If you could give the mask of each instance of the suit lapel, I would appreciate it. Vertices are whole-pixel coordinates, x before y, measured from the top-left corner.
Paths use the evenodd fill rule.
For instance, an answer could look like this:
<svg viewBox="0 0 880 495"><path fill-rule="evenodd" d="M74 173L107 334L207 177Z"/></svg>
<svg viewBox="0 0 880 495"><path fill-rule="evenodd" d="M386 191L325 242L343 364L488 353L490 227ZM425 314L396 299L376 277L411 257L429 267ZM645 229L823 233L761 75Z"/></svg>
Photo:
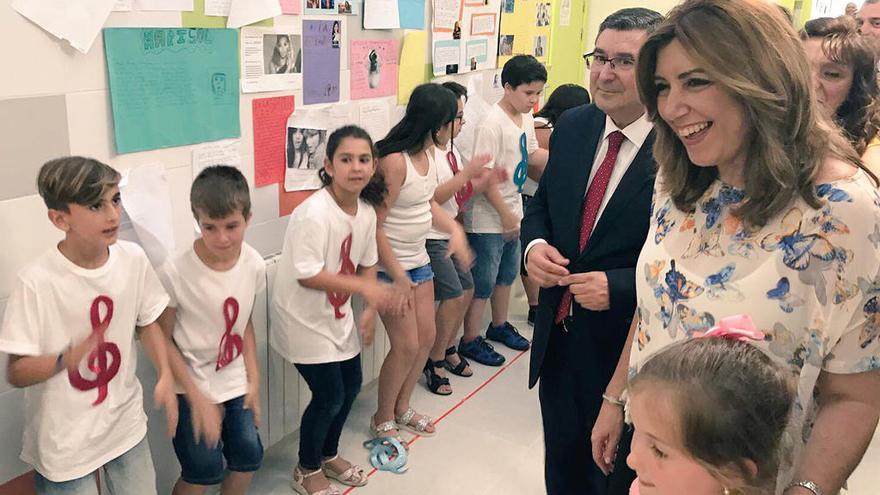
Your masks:
<svg viewBox="0 0 880 495"><path fill-rule="evenodd" d="M611 228L619 215L627 209L628 200L644 186L645 182L649 181L655 175L655 168L652 151L654 132L653 130L642 145L632 163L622 178L596 224L585 249L578 258L582 258L590 252L590 248L604 236Z"/></svg>
<svg viewBox="0 0 880 495"><path fill-rule="evenodd" d="M566 236L567 241L563 251L568 257L577 257L582 211L586 193L587 184L594 162L595 155L603 137L605 124L605 114L598 110L573 137L573 142L571 146L569 162L571 169L558 191L567 191L562 197L567 199L562 203L566 216L569 220L569 227L562 227L559 232L573 232L574 236Z"/></svg>

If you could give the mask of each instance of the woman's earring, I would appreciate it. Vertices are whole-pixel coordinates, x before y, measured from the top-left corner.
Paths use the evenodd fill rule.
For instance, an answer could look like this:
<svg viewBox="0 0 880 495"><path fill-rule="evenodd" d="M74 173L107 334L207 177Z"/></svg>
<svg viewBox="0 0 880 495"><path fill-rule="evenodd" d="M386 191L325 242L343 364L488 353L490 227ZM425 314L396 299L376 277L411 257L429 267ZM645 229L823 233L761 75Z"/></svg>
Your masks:
<svg viewBox="0 0 880 495"><path fill-rule="evenodd" d="M727 488L723 488L723 495L730 495L730 490Z"/></svg>

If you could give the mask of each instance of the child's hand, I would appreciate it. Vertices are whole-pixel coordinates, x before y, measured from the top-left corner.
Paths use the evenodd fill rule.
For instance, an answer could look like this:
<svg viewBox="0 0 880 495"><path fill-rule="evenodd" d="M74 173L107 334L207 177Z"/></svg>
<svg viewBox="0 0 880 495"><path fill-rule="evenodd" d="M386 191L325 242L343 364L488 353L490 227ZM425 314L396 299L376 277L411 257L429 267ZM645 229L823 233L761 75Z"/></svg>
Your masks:
<svg viewBox="0 0 880 495"><path fill-rule="evenodd" d="M362 346L370 346L373 342L375 331L376 318L377 312L374 308L369 306L362 312L359 324L359 328L362 339Z"/></svg>
<svg viewBox="0 0 880 495"><path fill-rule="evenodd" d="M407 277L402 280L394 281L393 288L394 295L387 310L393 314L398 315L405 315L414 305L414 288L417 286Z"/></svg>
<svg viewBox="0 0 880 495"><path fill-rule="evenodd" d="M451 235L448 245L447 256L454 256L461 268L468 269L473 265L474 257L473 253L470 248L466 235L462 228L458 227Z"/></svg>
<svg viewBox="0 0 880 495"><path fill-rule="evenodd" d="M178 422L178 406L177 399L174 388L174 380L169 377L161 377L155 385L153 401L155 409L162 408L166 416L167 434L168 438L173 437L176 431Z"/></svg>
<svg viewBox="0 0 880 495"><path fill-rule="evenodd" d="M487 154L481 154L473 157L464 167L463 172L468 178L470 180L476 179L491 173L492 169L487 168L484 166L492 161L492 156Z"/></svg>
<svg viewBox="0 0 880 495"><path fill-rule="evenodd" d="M93 333L88 336L88 337L78 344L65 351L63 356L62 361L66 369L70 372L77 370L81 361L97 347L97 336Z"/></svg>
<svg viewBox="0 0 880 495"><path fill-rule="evenodd" d="M508 180L509 176L508 172L504 169L499 167L500 168L494 168L487 173L471 181L473 185L475 194L483 193L491 186L496 186Z"/></svg>
<svg viewBox="0 0 880 495"><path fill-rule="evenodd" d="M519 236L520 226L520 220L511 212L508 211L501 215L502 229L502 234L503 238L509 240L517 238Z"/></svg>
<svg viewBox="0 0 880 495"><path fill-rule="evenodd" d="M259 429L261 421L260 387L258 381L257 383L249 382L244 400L243 409L252 411L255 428Z"/></svg>
<svg viewBox="0 0 880 495"><path fill-rule="evenodd" d="M390 307L393 300L394 292L392 288L386 284L381 283L377 281L369 281L361 294L368 306L383 311Z"/></svg>
<svg viewBox="0 0 880 495"><path fill-rule="evenodd" d="M201 440L205 441L206 446L213 449L218 443L221 435L222 425L222 411L220 405L211 403L207 398L200 394L187 396L192 413L193 433L194 439L197 444Z"/></svg>

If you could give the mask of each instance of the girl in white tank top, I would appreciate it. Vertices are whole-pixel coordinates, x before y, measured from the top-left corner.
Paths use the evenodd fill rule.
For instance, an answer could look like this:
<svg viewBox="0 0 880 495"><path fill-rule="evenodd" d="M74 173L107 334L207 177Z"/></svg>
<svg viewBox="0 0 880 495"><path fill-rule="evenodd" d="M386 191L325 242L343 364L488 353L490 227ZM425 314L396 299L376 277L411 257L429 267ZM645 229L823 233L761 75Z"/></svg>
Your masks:
<svg viewBox="0 0 880 495"><path fill-rule="evenodd" d="M422 436L432 436L436 433L432 419L418 414L410 406L410 397L420 376L436 336L433 284L429 283L433 277L425 244L426 237L432 226L450 234L449 250L462 264L471 265L471 253L462 227L433 200L436 178L434 158L434 144L448 141L457 111L457 99L451 91L437 84L429 83L417 87L411 95L404 118L378 143L379 169L378 180L384 180L388 189L385 207L378 210L377 241L381 268L380 277L394 284L396 290L409 294L410 303L404 312L385 311L380 314L392 345L380 372L378 392L378 409L371 421L371 432L374 437L398 437L401 428Z"/></svg>

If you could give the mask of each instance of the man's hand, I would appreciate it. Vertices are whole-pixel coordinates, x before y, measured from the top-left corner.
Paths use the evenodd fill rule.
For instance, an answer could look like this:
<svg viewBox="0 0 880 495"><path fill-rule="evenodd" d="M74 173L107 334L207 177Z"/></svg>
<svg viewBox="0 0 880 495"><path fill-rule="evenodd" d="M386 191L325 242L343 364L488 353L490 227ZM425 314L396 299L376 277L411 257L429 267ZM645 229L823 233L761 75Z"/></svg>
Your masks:
<svg viewBox="0 0 880 495"><path fill-rule="evenodd" d="M616 453L624 425L623 409L621 406L609 403L603 400L599 414L593 428L590 440L591 440L593 460L606 476L613 471Z"/></svg>
<svg viewBox="0 0 880 495"><path fill-rule="evenodd" d="M604 311L610 309L610 301L608 287L608 280L605 272L597 271L592 272L580 273L573 274L563 277L559 280L558 285L563 286L568 286L576 302L586 309L594 311Z"/></svg>
<svg viewBox="0 0 880 495"><path fill-rule="evenodd" d="M544 243L537 243L529 251L527 257L527 270L529 278L537 282L541 287L546 288L558 285L561 279L569 275L567 268L569 260L563 257L554 246Z"/></svg>

